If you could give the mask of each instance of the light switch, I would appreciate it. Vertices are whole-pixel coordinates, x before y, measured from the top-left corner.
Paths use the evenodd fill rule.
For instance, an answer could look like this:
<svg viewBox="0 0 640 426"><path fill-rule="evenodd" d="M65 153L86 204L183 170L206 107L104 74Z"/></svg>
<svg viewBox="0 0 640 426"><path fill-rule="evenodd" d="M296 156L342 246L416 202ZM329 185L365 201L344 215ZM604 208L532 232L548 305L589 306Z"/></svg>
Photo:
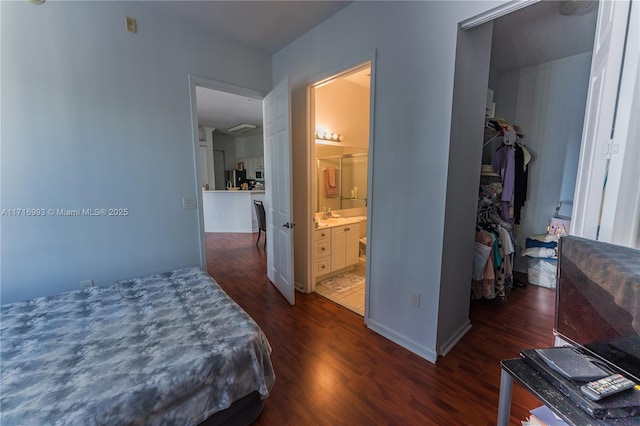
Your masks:
<svg viewBox="0 0 640 426"><path fill-rule="evenodd" d="M184 197L183 200L183 208L186 209L196 209L197 207L197 202L196 198L192 197Z"/></svg>

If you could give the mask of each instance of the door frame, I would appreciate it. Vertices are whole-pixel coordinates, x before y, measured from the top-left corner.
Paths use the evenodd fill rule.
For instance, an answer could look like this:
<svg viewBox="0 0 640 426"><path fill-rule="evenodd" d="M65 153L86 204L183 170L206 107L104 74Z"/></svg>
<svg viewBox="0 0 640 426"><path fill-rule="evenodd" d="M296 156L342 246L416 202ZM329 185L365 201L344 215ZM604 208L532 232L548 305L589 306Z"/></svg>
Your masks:
<svg viewBox="0 0 640 426"><path fill-rule="evenodd" d="M263 101L264 95L260 92L255 90L192 74L188 74L190 109L192 133L192 144L194 175L194 186L196 190L197 207L198 215L198 235L200 246L200 268L205 271L207 270L206 247L202 191L199 183L198 174L198 169L200 160L199 145L199 134L197 112L196 86L228 93Z"/></svg>
<svg viewBox="0 0 640 426"><path fill-rule="evenodd" d="M607 141L592 139L586 139L586 125L583 130L574 199L570 234L606 241L611 241L614 230L620 232L624 225L615 223L615 213L619 197L620 174L625 172L622 168L620 151L623 151L627 141L618 139ZM591 158L601 158L599 150L608 144L612 145L607 149L612 149L617 143L618 155L613 161L619 169L612 173L612 179L607 184L609 197L602 188L604 181L592 182L597 174ZM541 0L524 0L520 2L509 2L459 23L459 27L464 30L477 26L538 2ZM626 79L631 79L635 74L634 65L637 69L637 56L632 53L629 62L623 61L613 74L618 76L615 82L619 92L620 83L631 87L633 82L628 82L623 78L628 74L632 75ZM613 116L611 125L616 128L617 134L626 134L630 121ZM633 2L629 2L630 8L625 23L627 32L632 30L637 32L637 27L633 26L634 22L630 18L633 13L637 13L631 6ZM587 190L597 195L592 197L595 201L588 203L585 199ZM622 92L621 102L628 102L630 93ZM585 126L589 111L587 99L587 110L585 110ZM599 235L602 224L606 228L603 234ZM637 46L636 40L631 40L632 45ZM602 4L597 13L602 14ZM640 224L631 224L637 228ZM592 96L590 88L588 97ZM612 197L611 192L616 192Z"/></svg>
<svg viewBox="0 0 640 426"><path fill-rule="evenodd" d="M310 219L314 220L315 214L314 205L315 193L317 182L315 162L315 88L342 77L368 65L371 71L370 83L369 126L367 186L367 261L365 271L365 305L364 320L367 325L369 314L369 284L371 277L371 269L369 260L373 245L372 230L372 211L371 206L373 202L372 193L373 186L374 146L375 101L376 49L370 56L356 60L339 68L328 71L311 78L312 83L307 85L307 127L306 131L307 137L307 200L307 210L310 214ZM315 229L313 220L307 228L307 249L308 255L306 260L307 272L305 291L310 293L314 291L315 287L313 268L314 255L313 250L313 242Z"/></svg>

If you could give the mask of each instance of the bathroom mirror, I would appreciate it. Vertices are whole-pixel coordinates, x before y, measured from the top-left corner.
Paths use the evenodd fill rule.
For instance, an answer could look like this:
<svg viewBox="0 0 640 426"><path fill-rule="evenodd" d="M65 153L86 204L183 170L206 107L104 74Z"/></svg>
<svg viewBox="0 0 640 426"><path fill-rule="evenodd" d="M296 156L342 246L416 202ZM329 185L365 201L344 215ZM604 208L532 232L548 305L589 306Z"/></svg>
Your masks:
<svg viewBox="0 0 640 426"><path fill-rule="evenodd" d="M324 207L333 210L340 210L367 206L367 198L368 184L367 180L368 166L368 150L360 148L339 147L316 144L316 212L322 212Z"/></svg>

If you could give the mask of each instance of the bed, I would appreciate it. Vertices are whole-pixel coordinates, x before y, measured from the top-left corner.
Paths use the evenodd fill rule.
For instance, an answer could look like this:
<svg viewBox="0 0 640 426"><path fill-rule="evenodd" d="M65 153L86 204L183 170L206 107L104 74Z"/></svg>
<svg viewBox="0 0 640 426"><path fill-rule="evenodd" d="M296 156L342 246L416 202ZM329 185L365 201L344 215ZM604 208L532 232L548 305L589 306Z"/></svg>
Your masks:
<svg viewBox="0 0 640 426"><path fill-rule="evenodd" d="M275 379L270 357L271 348L262 330L218 285L214 280L199 268L186 268L166 273L118 282L110 286L90 288L1 306L1 344L0 421L1 425L30 424L126 425L161 424L189 425L251 422L262 408L252 405L255 399L259 403L268 396ZM242 406L238 413L233 412L233 402Z"/></svg>

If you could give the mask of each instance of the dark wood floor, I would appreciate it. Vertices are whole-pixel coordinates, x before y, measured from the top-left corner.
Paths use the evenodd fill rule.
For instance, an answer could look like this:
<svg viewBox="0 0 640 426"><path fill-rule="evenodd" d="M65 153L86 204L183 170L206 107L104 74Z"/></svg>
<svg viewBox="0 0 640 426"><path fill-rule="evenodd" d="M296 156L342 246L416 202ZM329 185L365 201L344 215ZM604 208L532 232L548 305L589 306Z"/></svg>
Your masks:
<svg viewBox="0 0 640 426"><path fill-rule="evenodd" d="M223 234L211 233L206 235L208 271L233 299L241 305L264 330L273 348L272 358L277 378L274 388L256 425L496 425L501 359L517 357L522 348L553 346L552 327L554 312L554 290L533 286L514 289L506 302L485 300L472 302L470 316L473 327L451 351L434 365L366 328L361 317L316 294L296 293L296 305L291 307L266 278L266 257L264 249L255 245L256 234ZM519 425L530 409L542 404L515 384L510 423Z"/></svg>

